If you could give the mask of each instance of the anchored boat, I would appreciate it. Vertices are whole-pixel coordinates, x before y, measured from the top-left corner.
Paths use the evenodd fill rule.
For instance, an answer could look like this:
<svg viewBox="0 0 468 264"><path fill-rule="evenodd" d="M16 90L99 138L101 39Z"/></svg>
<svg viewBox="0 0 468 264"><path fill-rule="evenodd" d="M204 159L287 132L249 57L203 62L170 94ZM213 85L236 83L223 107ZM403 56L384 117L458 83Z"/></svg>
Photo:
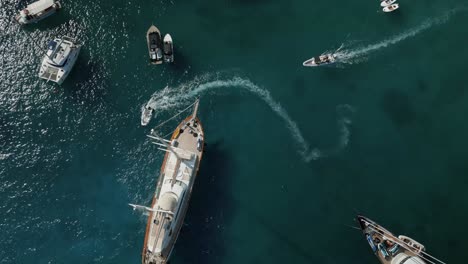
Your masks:
<svg viewBox="0 0 468 264"><path fill-rule="evenodd" d="M64 37L61 39L57 38L49 42L47 51L42 61L39 73L39 77L48 81L52 81L57 83L61 85L72 69L76 61L81 48L80 45L75 44L75 40L69 37Z"/></svg>
<svg viewBox="0 0 468 264"><path fill-rule="evenodd" d="M383 0L380 5L382 6L380 7L385 7L390 5L396 2L398 0Z"/></svg>
<svg viewBox="0 0 468 264"><path fill-rule="evenodd" d="M21 24L28 24L37 22L57 12L61 7L60 2L53 0L40 0L30 4L25 8L19 12L19 14L14 18Z"/></svg>
<svg viewBox="0 0 468 264"><path fill-rule="evenodd" d="M389 13L387 12L392 12L398 9L399 8L399 4L394 3L396 4L391 4L387 6L386 6L382 9L383 11Z"/></svg>
<svg viewBox="0 0 468 264"><path fill-rule="evenodd" d="M145 211L149 213L142 255L142 264L163 264L168 262L183 223L202 156L204 143L204 134L201 122L197 117L198 103L198 99L194 105L193 113L182 121L174 131L170 140L166 140L157 136L153 133L147 136L162 150L166 152L157 184L151 207L130 204L133 208Z"/></svg>
<svg viewBox="0 0 468 264"><path fill-rule="evenodd" d="M363 216L357 216L360 227L366 238L372 250L382 264L445 264L445 263L425 252L425 247L420 243L409 237L401 235L397 237L381 226L369 219Z"/></svg>
<svg viewBox="0 0 468 264"><path fill-rule="evenodd" d="M159 30L156 26L153 25L148 29L147 34L147 41L149 54L150 58L150 62L153 64L160 64L163 62L162 43L161 34Z"/></svg>
<svg viewBox="0 0 468 264"><path fill-rule="evenodd" d="M322 66L332 64L336 62L336 55L332 54L325 54L317 57L314 57L310 59L303 62L303 66L310 67Z"/></svg>
<svg viewBox="0 0 468 264"><path fill-rule="evenodd" d="M174 60L173 46L173 42L170 34L166 34L163 41L164 57L164 61L167 63L172 63Z"/></svg>

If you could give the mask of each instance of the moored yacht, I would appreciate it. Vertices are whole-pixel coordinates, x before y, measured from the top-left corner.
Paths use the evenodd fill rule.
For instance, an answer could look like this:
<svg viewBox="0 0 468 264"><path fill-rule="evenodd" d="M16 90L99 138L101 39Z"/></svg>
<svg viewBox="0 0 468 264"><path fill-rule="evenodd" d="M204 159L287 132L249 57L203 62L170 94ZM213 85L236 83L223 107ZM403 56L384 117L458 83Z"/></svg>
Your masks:
<svg viewBox="0 0 468 264"><path fill-rule="evenodd" d="M48 48L46 53L42 61L39 73L39 77L48 81L52 81L57 83L61 85L72 69L76 61L81 48L80 45L75 44L75 40L69 37L65 37L52 40L48 43Z"/></svg>
<svg viewBox="0 0 468 264"><path fill-rule="evenodd" d="M53 14L58 11L61 7L60 2L53 0L40 0L30 4L25 8L19 12L19 14L14 18L21 24L28 24L37 22Z"/></svg>
<svg viewBox="0 0 468 264"><path fill-rule="evenodd" d="M392 12L398 9L399 8L399 4L395 3L393 4L392 4L385 6L382 10L387 13Z"/></svg>
<svg viewBox="0 0 468 264"><path fill-rule="evenodd" d="M163 58L162 43L161 34L159 30L156 26L153 25L148 29L147 34L147 40L148 50L150 58L150 62L153 64L160 64L163 62Z"/></svg>
<svg viewBox="0 0 468 264"><path fill-rule="evenodd" d="M166 34L164 37L163 43L164 55L164 61L167 63L171 63L174 61L173 44L172 38L170 34Z"/></svg>
<svg viewBox="0 0 468 264"><path fill-rule="evenodd" d="M314 57L310 59L303 62L303 66L310 67L322 66L332 64L336 62L336 55L332 54L325 54L317 57Z"/></svg>
<svg viewBox="0 0 468 264"><path fill-rule="evenodd" d="M163 139L155 135L153 131L148 137L152 139L154 144L158 145L160 149L166 152L157 183L156 188L151 207L129 204L135 209L143 210L149 213L142 255L142 264L162 264L167 263L169 259L184 221L196 176L198 172L199 167L202 156L204 143L204 134L201 122L197 117L198 99L194 107L193 113L181 122L174 131L170 140Z"/></svg>
<svg viewBox="0 0 468 264"><path fill-rule="evenodd" d="M357 216L357 220L364 235L372 250L382 264L445 264L445 263L425 252L425 247L420 243L409 237L401 235L397 237L381 226L369 219L363 216Z"/></svg>

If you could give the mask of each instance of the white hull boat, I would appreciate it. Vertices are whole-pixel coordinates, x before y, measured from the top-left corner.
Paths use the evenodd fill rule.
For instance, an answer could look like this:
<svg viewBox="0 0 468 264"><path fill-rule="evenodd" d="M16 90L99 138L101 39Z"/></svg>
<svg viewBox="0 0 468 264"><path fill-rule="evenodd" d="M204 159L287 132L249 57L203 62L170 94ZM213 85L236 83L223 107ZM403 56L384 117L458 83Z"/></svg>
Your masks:
<svg viewBox="0 0 468 264"><path fill-rule="evenodd" d="M166 34L163 41L164 59L165 62L168 63L172 63L174 60L173 46L173 42L171 37L170 34Z"/></svg>
<svg viewBox="0 0 468 264"><path fill-rule="evenodd" d="M53 0L40 0L31 4L30 4L25 8L19 12L19 13L15 18L17 22L24 25L25 24L35 23L41 20L50 16L58 11L61 7L60 2Z"/></svg>
<svg viewBox="0 0 468 264"><path fill-rule="evenodd" d="M57 38L49 42L47 51L42 61L39 73L39 77L48 81L52 81L57 83L62 84L72 69L76 61L81 48L81 46L76 44L72 38L67 37L63 37L62 39Z"/></svg>
<svg viewBox="0 0 468 264"><path fill-rule="evenodd" d="M149 54L150 58L150 62L153 64L162 64L163 60L162 43L161 38L161 34L159 30L156 26L153 25L148 29L147 34L147 41Z"/></svg>
<svg viewBox="0 0 468 264"><path fill-rule="evenodd" d="M389 13L387 12L392 12L398 9L399 8L399 4L393 4L389 5L383 8L383 11Z"/></svg>
<svg viewBox="0 0 468 264"><path fill-rule="evenodd" d="M420 243L409 237L402 235L397 236L370 219L360 215L356 217L359 225L369 245L373 252L382 264L445 264L444 262L427 253L425 247Z"/></svg>
<svg viewBox="0 0 468 264"><path fill-rule="evenodd" d="M385 7L390 5L396 2L398 0L383 0L380 5L382 6L380 7Z"/></svg>
<svg viewBox="0 0 468 264"><path fill-rule="evenodd" d="M149 213L143 246L142 257L142 264L166 264L169 260L174 247L183 224L202 157L204 145L204 133L201 122L197 116L198 102L197 100L192 114L183 120L177 127L169 140L161 138L154 134L148 135L158 147L158 149L163 150L165 154L160 174L157 181L156 188L151 206L146 206L130 204L134 209Z"/></svg>
<svg viewBox="0 0 468 264"><path fill-rule="evenodd" d="M326 55L321 55L317 57L314 57L310 59L303 62L303 66L308 67L314 67L328 65L332 64L336 62L336 55L332 54L324 54Z"/></svg>

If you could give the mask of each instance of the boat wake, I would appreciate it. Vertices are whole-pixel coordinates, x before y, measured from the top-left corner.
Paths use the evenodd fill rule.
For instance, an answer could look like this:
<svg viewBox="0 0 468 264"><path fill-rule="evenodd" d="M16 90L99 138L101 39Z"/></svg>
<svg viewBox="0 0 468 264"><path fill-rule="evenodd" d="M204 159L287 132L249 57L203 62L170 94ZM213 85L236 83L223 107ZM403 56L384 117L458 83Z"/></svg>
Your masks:
<svg viewBox="0 0 468 264"><path fill-rule="evenodd" d="M269 106L275 114L281 118L285 123L292 137L299 149L298 151L306 163L338 152L343 149L348 145L350 134L349 126L352 122L348 114L355 111L350 105L339 105L336 110L340 116L338 123L341 134L338 146L329 151L323 151L317 148L311 148L309 143L305 139L297 124L292 119L284 108L278 102L274 100L269 91L261 88L250 81L239 77L235 77L227 80L221 80L207 81L203 78L192 81L175 88L166 87L162 90L155 92L149 102L155 111L155 115L160 112L170 110L175 108L179 108L192 102L195 97L212 90L235 87L244 89L257 96Z"/></svg>
<svg viewBox="0 0 468 264"><path fill-rule="evenodd" d="M371 53L386 47L396 44L409 38L413 37L422 32L436 25L439 25L447 22L452 15L461 10L462 9L454 9L437 18L427 20L418 26L380 42L370 45L358 48L352 49L347 49L342 47L334 52L332 52L340 63L349 64L356 64L366 60L367 55Z"/></svg>

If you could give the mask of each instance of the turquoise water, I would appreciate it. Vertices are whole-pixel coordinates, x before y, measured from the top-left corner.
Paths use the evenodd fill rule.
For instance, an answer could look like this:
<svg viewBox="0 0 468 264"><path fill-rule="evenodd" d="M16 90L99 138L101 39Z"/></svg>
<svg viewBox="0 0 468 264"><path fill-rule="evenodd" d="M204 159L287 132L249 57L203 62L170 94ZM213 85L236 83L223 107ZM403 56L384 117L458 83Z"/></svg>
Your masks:
<svg viewBox="0 0 468 264"><path fill-rule="evenodd" d="M0 17L0 84L0 216L0 263L139 263L147 218L129 208L128 203L149 204L163 157L145 137L151 128L190 104L196 96L201 98L200 116L205 128L207 147L186 219L171 263L377 263L361 234L350 227L356 212L363 213L395 232L408 235L424 243L430 253L450 263L462 263L467 257L464 225L468 214L468 198L465 194L468 150L466 114L468 105L466 68L468 31L466 1L403 1L398 13L382 14L377 1L332 3L328 1L268 1L63 1L63 11L39 24L22 28L11 21L11 15L27 3L1 0ZM74 70L62 86L46 83L36 77L47 39L66 34L78 38L84 45ZM145 39L146 30L153 22L164 33L171 33L176 48L174 65L149 66ZM337 50L343 45L339 52L343 62L333 67L304 68L302 62L325 51ZM157 114L147 129L140 126L140 108L152 97L158 104ZM166 133L178 123L173 122L160 132Z"/></svg>

